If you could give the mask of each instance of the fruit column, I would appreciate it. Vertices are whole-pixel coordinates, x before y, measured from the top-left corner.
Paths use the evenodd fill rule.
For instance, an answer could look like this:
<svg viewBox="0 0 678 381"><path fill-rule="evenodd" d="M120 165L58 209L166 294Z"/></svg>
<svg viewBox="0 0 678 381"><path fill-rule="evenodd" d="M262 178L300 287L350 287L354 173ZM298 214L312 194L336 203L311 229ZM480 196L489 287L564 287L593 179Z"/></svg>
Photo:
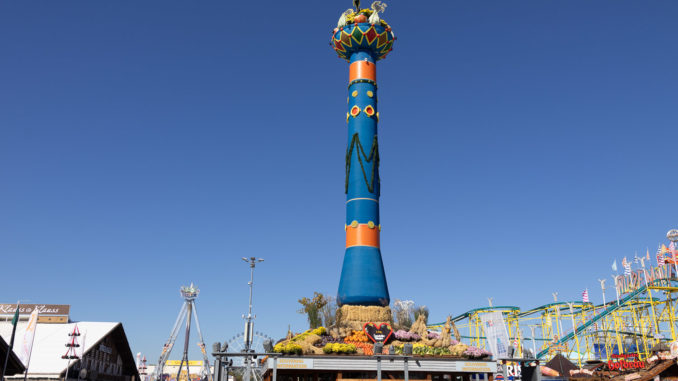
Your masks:
<svg viewBox="0 0 678 381"><path fill-rule="evenodd" d="M338 27L333 33L332 44L336 52L350 63L349 70L347 127L348 131L348 144L346 154L346 177L345 182L346 204L346 247L337 299L339 305L385 306L389 305L389 294L380 249L380 235L379 202L380 190L377 127L379 119L377 102L376 62L385 57L392 47L394 37L387 23L372 16L375 12L364 9L357 12L343 14Z"/></svg>

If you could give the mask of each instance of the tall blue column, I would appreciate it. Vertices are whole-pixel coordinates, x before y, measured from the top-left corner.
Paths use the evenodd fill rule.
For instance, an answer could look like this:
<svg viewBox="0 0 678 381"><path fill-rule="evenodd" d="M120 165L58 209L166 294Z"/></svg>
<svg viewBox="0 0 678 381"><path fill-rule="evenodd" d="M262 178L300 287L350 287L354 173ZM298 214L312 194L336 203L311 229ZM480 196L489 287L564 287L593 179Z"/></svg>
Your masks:
<svg viewBox="0 0 678 381"><path fill-rule="evenodd" d="M346 181L345 185L346 201L346 248L337 298L339 304L388 306L390 299L382 259L379 240L381 227L379 217L379 201L380 191L377 128L379 117L377 103L376 62L384 57L391 49L394 38L389 26L383 20L373 24L366 22L371 10L363 10L353 15L345 26L337 29L333 32L332 44L340 57L349 61L348 111L347 115L348 133L348 142L346 154Z"/></svg>

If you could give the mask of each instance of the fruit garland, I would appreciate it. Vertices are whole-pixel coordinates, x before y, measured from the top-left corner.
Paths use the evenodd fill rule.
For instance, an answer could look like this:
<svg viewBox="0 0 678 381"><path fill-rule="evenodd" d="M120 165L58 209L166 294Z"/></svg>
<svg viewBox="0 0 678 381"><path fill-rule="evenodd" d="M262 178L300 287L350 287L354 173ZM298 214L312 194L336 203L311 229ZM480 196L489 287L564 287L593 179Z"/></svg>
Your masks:
<svg viewBox="0 0 678 381"><path fill-rule="evenodd" d="M352 155L353 150L357 142L357 154L367 188L370 193L374 193L374 186L376 170L378 168L380 160L379 156L377 135L374 136L369 156L367 156L359 138L359 134L355 133L352 137L351 142L346 154L346 170L345 189L345 193L348 193L349 181L349 176L351 167ZM371 181L369 181L364 166L363 161L364 159L368 164L374 160L371 173Z"/></svg>

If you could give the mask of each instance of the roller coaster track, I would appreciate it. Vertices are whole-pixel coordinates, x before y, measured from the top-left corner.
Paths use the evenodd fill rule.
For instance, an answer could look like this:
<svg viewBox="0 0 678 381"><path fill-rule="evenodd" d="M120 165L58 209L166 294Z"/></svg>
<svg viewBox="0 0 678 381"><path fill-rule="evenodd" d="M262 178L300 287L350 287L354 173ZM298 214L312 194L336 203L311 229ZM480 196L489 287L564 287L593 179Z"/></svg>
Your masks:
<svg viewBox="0 0 678 381"><path fill-rule="evenodd" d="M483 307L470 310L458 315L450 318L451 322L455 323L468 318L477 313L496 311L520 311L519 307L515 306L497 306L495 307ZM433 327L439 327L443 326L446 322L439 322L441 323L429 324L426 326L430 328Z"/></svg>
<svg viewBox="0 0 678 381"><path fill-rule="evenodd" d="M548 353L551 348L552 347L560 345L572 339L577 335L587 330L591 326L608 315L622 308L639 295L647 291L648 285L651 289L656 284L661 284L666 283L670 279L657 279L652 281L647 285L642 286L620 299L618 303L614 303L612 304L583 324L576 327L576 329L560 338L558 341L552 343L546 348L538 353L537 353L536 358L541 358Z"/></svg>

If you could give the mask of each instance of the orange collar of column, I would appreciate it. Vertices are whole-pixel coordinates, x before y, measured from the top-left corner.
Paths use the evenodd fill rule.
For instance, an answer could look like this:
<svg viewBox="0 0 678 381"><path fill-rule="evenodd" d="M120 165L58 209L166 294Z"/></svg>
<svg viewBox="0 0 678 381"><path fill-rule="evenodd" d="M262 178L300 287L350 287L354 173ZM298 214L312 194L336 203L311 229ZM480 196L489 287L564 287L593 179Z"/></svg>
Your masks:
<svg viewBox="0 0 678 381"><path fill-rule="evenodd" d="M369 79L376 82L376 66L374 62L364 61L356 61L350 64L349 71L349 82L358 79Z"/></svg>
<svg viewBox="0 0 678 381"><path fill-rule="evenodd" d="M366 224L359 224L357 227L347 226L346 233L346 247L359 246L368 246L375 247L379 248L379 230L377 226L371 228Z"/></svg>

